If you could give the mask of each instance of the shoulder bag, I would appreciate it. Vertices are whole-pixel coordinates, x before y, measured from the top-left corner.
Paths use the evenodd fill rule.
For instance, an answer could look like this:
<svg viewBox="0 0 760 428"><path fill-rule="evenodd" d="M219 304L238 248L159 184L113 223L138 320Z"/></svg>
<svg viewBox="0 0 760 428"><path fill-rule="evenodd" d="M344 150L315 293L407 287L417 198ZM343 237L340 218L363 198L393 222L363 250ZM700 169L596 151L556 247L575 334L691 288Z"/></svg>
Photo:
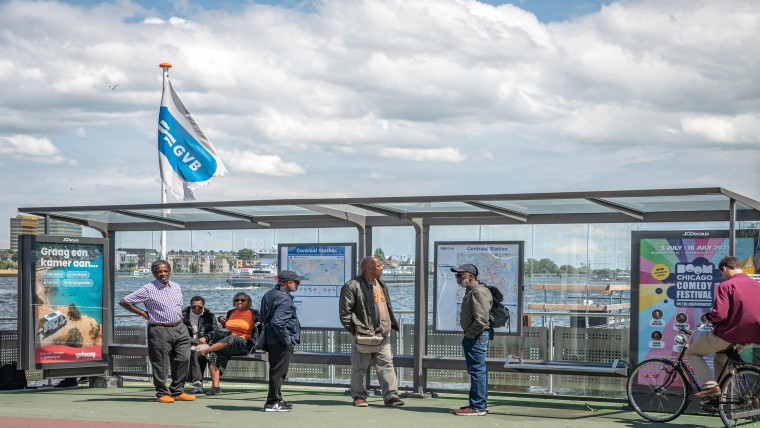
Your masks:
<svg viewBox="0 0 760 428"><path fill-rule="evenodd" d="M268 308L266 317L261 323L261 330L258 336L255 341L254 348L256 350L267 351L266 336L266 327L269 323L273 315L273 311L272 311L275 298L270 301Z"/></svg>
<svg viewBox="0 0 760 428"><path fill-rule="evenodd" d="M375 353L380 351L382 347L384 341L384 337L379 333L375 333L371 335L362 334L357 332L355 336L355 341L357 348L360 353Z"/></svg>

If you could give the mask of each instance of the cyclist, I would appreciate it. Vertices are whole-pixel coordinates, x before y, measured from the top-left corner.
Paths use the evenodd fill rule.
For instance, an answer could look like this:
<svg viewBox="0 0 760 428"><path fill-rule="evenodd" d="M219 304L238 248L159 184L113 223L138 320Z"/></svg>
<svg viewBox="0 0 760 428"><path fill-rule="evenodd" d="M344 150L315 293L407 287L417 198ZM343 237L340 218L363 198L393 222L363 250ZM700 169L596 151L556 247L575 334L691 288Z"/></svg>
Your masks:
<svg viewBox="0 0 760 428"><path fill-rule="evenodd" d="M741 263L736 257L728 256L719 261L718 269L725 280L716 287L715 299L711 312L702 315L714 324L714 330L705 332L688 349L686 354L698 380L703 382L701 390L691 398L699 399L720 394L719 380L715 377L720 374L727 361L727 354L715 352L724 350L733 344L746 343L760 343L760 283L742 272ZM703 357L715 353L714 359L715 376L711 372Z"/></svg>

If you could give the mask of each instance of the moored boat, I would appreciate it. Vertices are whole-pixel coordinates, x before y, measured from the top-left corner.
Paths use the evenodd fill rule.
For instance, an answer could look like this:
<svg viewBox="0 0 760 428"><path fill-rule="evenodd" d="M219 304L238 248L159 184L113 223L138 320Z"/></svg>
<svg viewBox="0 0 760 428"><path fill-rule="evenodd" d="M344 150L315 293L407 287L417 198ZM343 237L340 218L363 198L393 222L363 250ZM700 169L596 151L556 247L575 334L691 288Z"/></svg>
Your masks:
<svg viewBox="0 0 760 428"><path fill-rule="evenodd" d="M256 287L273 285L277 280L277 275L273 268L265 266L257 266L253 267L244 267L234 269L228 277L226 283L234 287Z"/></svg>

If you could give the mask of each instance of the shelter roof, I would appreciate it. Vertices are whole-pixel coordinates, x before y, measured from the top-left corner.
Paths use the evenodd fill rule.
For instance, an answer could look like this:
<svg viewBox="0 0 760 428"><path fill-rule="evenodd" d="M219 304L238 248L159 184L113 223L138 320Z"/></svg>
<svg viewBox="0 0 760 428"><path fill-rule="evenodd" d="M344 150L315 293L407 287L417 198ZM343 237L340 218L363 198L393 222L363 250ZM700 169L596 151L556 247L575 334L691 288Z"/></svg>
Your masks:
<svg viewBox="0 0 760 428"><path fill-rule="evenodd" d="M540 193L336 198L284 199L180 203L18 208L19 213L41 216L83 225L105 231L198 230L331 227L380 226L408 226L412 221L432 225L544 224L660 222L689 222L730 221L734 211L736 221L760 221L760 202L719 187L699 188Z"/></svg>

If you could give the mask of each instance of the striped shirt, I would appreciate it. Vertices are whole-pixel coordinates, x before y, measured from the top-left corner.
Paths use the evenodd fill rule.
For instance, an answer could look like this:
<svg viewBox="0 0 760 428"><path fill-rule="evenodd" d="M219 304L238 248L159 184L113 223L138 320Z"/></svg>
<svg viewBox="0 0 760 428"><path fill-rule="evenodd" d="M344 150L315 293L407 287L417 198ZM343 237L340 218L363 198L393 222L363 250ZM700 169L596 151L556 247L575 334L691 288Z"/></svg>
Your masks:
<svg viewBox="0 0 760 428"><path fill-rule="evenodd" d="M156 279L124 297L125 301L133 305L140 303L144 304L147 310L149 317L149 323L168 324L177 322L182 320L183 296L179 284L171 281L165 285Z"/></svg>

